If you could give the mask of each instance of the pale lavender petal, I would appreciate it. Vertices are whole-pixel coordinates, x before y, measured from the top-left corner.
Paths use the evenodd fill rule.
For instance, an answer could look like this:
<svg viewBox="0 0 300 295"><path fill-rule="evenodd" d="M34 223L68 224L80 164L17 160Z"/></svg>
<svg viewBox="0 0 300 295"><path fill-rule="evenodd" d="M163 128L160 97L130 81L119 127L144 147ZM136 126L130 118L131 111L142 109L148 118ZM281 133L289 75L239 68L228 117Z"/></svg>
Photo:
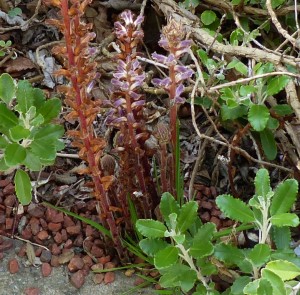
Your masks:
<svg viewBox="0 0 300 295"><path fill-rule="evenodd" d="M114 103L114 107L117 108L122 105L126 105L126 100L124 98L121 98L117 99Z"/></svg>
<svg viewBox="0 0 300 295"><path fill-rule="evenodd" d="M158 62L161 63L165 64L165 63L167 59L167 57L161 54L157 54L155 51L152 55L152 58Z"/></svg>
<svg viewBox="0 0 300 295"><path fill-rule="evenodd" d="M138 107L143 106L145 104L145 100L138 100L140 101L136 101L131 104L132 109L134 109Z"/></svg>

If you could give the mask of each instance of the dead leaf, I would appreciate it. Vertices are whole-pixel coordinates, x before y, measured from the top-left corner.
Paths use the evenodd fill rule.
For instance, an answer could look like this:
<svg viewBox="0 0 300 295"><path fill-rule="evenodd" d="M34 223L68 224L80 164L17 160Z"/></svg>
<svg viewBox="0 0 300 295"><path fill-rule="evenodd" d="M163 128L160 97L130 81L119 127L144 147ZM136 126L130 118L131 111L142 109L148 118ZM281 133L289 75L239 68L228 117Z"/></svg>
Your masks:
<svg viewBox="0 0 300 295"><path fill-rule="evenodd" d="M59 264L65 264L69 262L74 256L74 252L71 250L70 250L66 252L60 255L59 254L58 260Z"/></svg>
<svg viewBox="0 0 300 295"><path fill-rule="evenodd" d="M27 242L26 245L26 253L28 260L32 266L33 265L36 266L35 263L35 259L36 257L34 248L31 243Z"/></svg>
<svg viewBox="0 0 300 295"><path fill-rule="evenodd" d="M5 65L5 71L8 73L18 73L16 72L31 70L36 69L36 66L30 59L23 57L20 56L15 59L10 59Z"/></svg>

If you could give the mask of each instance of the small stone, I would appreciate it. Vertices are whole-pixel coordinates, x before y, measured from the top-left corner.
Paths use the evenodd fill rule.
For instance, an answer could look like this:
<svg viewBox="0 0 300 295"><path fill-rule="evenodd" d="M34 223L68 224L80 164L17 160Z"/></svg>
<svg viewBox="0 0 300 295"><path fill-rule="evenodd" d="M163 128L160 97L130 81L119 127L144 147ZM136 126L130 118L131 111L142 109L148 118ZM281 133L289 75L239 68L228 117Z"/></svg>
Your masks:
<svg viewBox="0 0 300 295"><path fill-rule="evenodd" d="M28 207L27 211L29 215L35 217L40 218L44 216L45 212L45 211L44 207L43 207L38 204L30 203L30 205Z"/></svg>
<svg viewBox="0 0 300 295"><path fill-rule="evenodd" d="M61 249L58 245L54 243L53 245L52 243L51 251L52 255L60 255L61 253Z"/></svg>
<svg viewBox="0 0 300 295"><path fill-rule="evenodd" d="M86 255L82 258L85 265L88 265L88 267L91 267L93 264L92 258L88 255Z"/></svg>
<svg viewBox="0 0 300 295"><path fill-rule="evenodd" d="M104 283L107 284L112 283L115 279L115 273L113 272L108 272L106 273L105 274L104 279Z"/></svg>
<svg viewBox="0 0 300 295"><path fill-rule="evenodd" d="M61 244L63 242L62 235L60 232L57 232L54 237L54 239L57 244Z"/></svg>
<svg viewBox="0 0 300 295"><path fill-rule="evenodd" d="M21 250L19 250L17 255L20 257L25 257L26 255L26 244L25 244L19 249Z"/></svg>
<svg viewBox="0 0 300 295"><path fill-rule="evenodd" d="M116 267L116 265L112 262L107 262L106 264L105 262L104 269L111 269Z"/></svg>
<svg viewBox="0 0 300 295"><path fill-rule="evenodd" d="M3 180L0 180L0 188L6 187L6 186L12 181L7 178Z"/></svg>
<svg viewBox="0 0 300 295"><path fill-rule="evenodd" d="M135 279L134 284L136 286L142 285L145 281L143 278L139 277Z"/></svg>
<svg viewBox="0 0 300 295"><path fill-rule="evenodd" d="M15 203L16 199L17 198L13 195L10 195L6 196L6 197L4 201L4 205L8 207L13 207Z"/></svg>
<svg viewBox="0 0 300 295"><path fill-rule="evenodd" d="M82 270L78 270L78 271L71 275L70 281L73 286L78 289L83 285L85 281L85 277L83 272Z"/></svg>
<svg viewBox="0 0 300 295"><path fill-rule="evenodd" d="M211 193L213 197L217 197L217 192L215 187L213 185L211 188L210 186Z"/></svg>
<svg viewBox="0 0 300 295"><path fill-rule="evenodd" d="M202 201L200 205L200 207L205 209L210 210L213 208L213 204L211 202L207 201Z"/></svg>
<svg viewBox="0 0 300 295"><path fill-rule="evenodd" d="M203 212L205 213L201 214L201 217L204 222L208 222L210 219L210 214L207 212Z"/></svg>
<svg viewBox="0 0 300 295"><path fill-rule="evenodd" d="M67 233L65 229L62 229L61 232L62 237L62 241L65 242L67 241L68 237Z"/></svg>
<svg viewBox="0 0 300 295"><path fill-rule="evenodd" d="M48 225L48 229L53 232L58 232L60 229L61 231L62 225L61 223L56 223L50 222Z"/></svg>
<svg viewBox="0 0 300 295"><path fill-rule="evenodd" d="M103 256L98 259L98 262L103 264L103 265L112 260L111 259L111 258L108 254L107 256Z"/></svg>
<svg viewBox="0 0 300 295"><path fill-rule="evenodd" d="M93 278L93 282L96 284L101 284L104 280L104 274L102 273L98 273L94 275Z"/></svg>
<svg viewBox="0 0 300 295"><path fill-rule="evenodd" d="M9 230L13 228L13 218L6 218L5 225L6 229Z"/></svg>
<svg viewBox="0 0 300 295"><path fill-rule="evenodd" d="M41 228L39 224L40 223L32 223L30 226L32 234L35 235L36 235L40 232Z"/></svg>
<svg viewBox="0 0 300 295"><path fill-rule="evenodd" d="M83 238L81 234L79 235L78 235L74 241L73 245L77 247L82 247L83 243Z"/></svg>
<svg viewBox="0 0 300 295"><path fill-rule="evenodd" d="M62 212L58 212L54 209L50 208L47 208L45 216L46 216L46 220L49 222L51 222L60 223L64 221L64 217Z"/></svg>
<svg viewBox="0 0 300 295"><path fill-rule="evenodd" d="M87 225L85 231L85 235L88 237L93 235L94 229L89 225Z"/></svg>
<svg viewBox="0 0 300 295"><path fill-rule="evenodd" d="M47 221L42 218L40 218L40 220L39 220L41 225L44 230L47 230L48 228L48 223L46 222Z"/></svg>
<svg viewBox="0 0 300 295"><path fill-rule="evenodd" d="M124 274L126 275L124 276L131 277L135 272L136 271L132 268L128 269L127 269Z"/></svg>
<svg viewBox="0 0 300 295"><path fill-rule="evenodd" d="M18 259L13 258L15 259L10 259L8 262L8 269L11 274L14 274L18 272L19 270L19 264L17 260Z"/></svg>
<svg viewBox="0 0 300 295"><path fill-rule="evenodd" d="M215 208L211 211L211 215L214 216L219 217L221 215L221 211Z"/></svg>
<svg viewBox="0 0 300 295"><path fill-rule="evenodd" d="M34 287L29 287L28 289L27 287L24 291L25 295L39 295L41 294L39 289Z"/></svg>
<svg viewBox="0 0 300 295"><path fill-rule="evenodd" d="M64 216L64 227L66 228L71 226L75 226L75 224L73 220L68 216L66 216L68 215Z"/></svg>
<svg viewBox="0 0 300 295"><path fill-rule="evenodd" d="M6 195L12 194L15 193L15 189L13 184L10 182L8 185L7 184L3 190L3 194Z"/></svg>
<svg viewBox="0 0 300 295"><path fill-rule="evenodd" d="M58 267L60 265L59 261L59 257L54 255L53 254L51 260L50 265L53 267Z"/></svg>
<svg viewBox="0 0 300 295"><path fill-rule="evenodd" d="M50 262L52 257L52 256L51 252L45 249L43 249L41 254L40 257L41 262Z"/></svg>
<svg viewBox="0 0 300 295"><path fill-rule="evenodd" d="M48 263L42 263L41 272L42 270L42 275L43 277L47 277L51 274L52 270L52 268L50 264Z"/></svg>
<svg viewBox="0 0 300 295"><path fill-rule="evenodd" d="M73 257L70 261L68 265L68 268L70 272L75 272L83 268L84 266L84 262L82 258L77 257Z"/></svg>
<svg viewBox="0 0 300 295"><path fill-rule="evenodd" d="M97 270L103 270L104 268L103 264L99 263L92 265L91 269L94 271Z"/></svg>
<svg viewBox="0 0 300 295"><path fill-rule="evenodd" d="M103 249L100 248L96 246L92 246L92 248L90 252L91 254L97 258L101 257L105 254L104 253Z"/></svg>
<svg viewBox="0 0 300 295"><path fill-rule="evenodd" d="M47 231L45 230L43 230L39 232L37 236L40 240L44 241L44 240L48 239L49 235Z"/></svg>
<svg viewBox="0 0 300 295"><path fill-rule="evenodd" d="M64 247L64 249L70 249L72 247L73 243L71 239L68 239L65 244Z"/></svg>
<svg viewBox="0 0 300 295"><path fill-rule="evenodd" d="M72 226L70 226L66 227L66 229L67 233L71 235L71 236L78 235L81 231L81 227L76 225Z"/></svg>
<svg viewBox="0 0 300 295"><path fill-rule="evenodd" d="M7 240L9 239L5 240L0 244L0 252L1 252L11 249L13 247L13 243L12 240Z"/></svg>
<svg viewBox="0 0 300 295"><path fill-rule="evenodd" d="M218 229L220 227L221 223L220 219L214 216L212 216L210 220L210 222L213 222L216 226Z"/></svg>
<svg viewBox="0 0 300 295"><path fill-rule="evenodd" d="M30 240L32 237L32 233L30 229L26 227L22 232L21 235L22 238L26 240Z"/></svg>
<svg viewBox="0 0 300 295"><path fill-rule="evenodd" d="M40 257L43 250L42 248L38 247L35 251L35 255L36 257Z"/></svg>

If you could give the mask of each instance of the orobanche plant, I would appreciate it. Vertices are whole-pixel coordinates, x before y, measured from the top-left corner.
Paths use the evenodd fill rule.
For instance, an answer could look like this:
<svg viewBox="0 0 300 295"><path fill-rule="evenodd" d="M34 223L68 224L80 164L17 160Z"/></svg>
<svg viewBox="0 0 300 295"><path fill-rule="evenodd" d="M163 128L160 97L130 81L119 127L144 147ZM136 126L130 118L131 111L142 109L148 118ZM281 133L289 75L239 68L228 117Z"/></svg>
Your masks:
<svg viewBox="0 0 300 295"><path fill-rule="evenodd" d="M299 225L299 219L297 215L289 212L296 200L298 185L295 179L288 179L278 185L274 191L271 189L269 175L267 169L259 169L255 179L255 194L248 204L229 195L221 195L216 199L217 204L225 216L243 224L233 229L217 232L215 224L208 222L203 225L197 213L198 209L198 203L192 200L180 207L172 195L166 192L161 196L160 211L164 222L147 219L139 219L136 224L137 230L146 238L140 241L140 248L151 258L154 265L159 271L161 275L159 282L163 288L171 288L173 293L178 289L185 294L199 295L206 294L220 294L215 288L210 276L225 269L227 274L232 274L233 285L221 294L259 294L296 294L300 288L300 283L294 280L300 273L300 260L290 248L291 240L290 228ZM225 244L220 238L251 228L257 229L259 234L258 243L251 249L240 249L228 238Z"/></svg>
<svg viewBox="0 0 300 295"><path fill-rule="evenodd" d="M253 249L239 249L231 245L225 244L216 245L214 255L220 260L224 262L228 265L237 265L245 275L238 277L233 285L229 294L268 294L272 295L287 294L297 294L300 287L300 283L293 280L300 275L300 259L295 256L294 252L290 250L291 238L290 227L295 227L299 225L299 217L295 214L289 212L296 200L298 189L298 184L296 180L292 179L288 179L278 185L273 192L270 183L269 172L265 169L259 169L255 179L255 195L250 199L248 204L229 195L219 195L215 201L225 216L242 223L253 223L259 234L258 243ZM275 242L276 250L272 249Z"/></svg>
<svg viewBox="0 0 300 295"><path fill-rule="evenodd" d="M31 190L32 190L30 179L25 170L35 171L39 171L45 166L53 164L56 157L56 152L64 148L64 144L58 139L63 135L64 131L63 127L50 122L57 117L61 109L61 103L58 98L46 99L42 90L38 88L33 88L28 81L20 80L17 84L9 74L4 73L0 77L0 149L1 153L0 158L0 171L7 173L15 172L14 182L17 197L21 204L26 205L30 203L32 198Z"/></svg>

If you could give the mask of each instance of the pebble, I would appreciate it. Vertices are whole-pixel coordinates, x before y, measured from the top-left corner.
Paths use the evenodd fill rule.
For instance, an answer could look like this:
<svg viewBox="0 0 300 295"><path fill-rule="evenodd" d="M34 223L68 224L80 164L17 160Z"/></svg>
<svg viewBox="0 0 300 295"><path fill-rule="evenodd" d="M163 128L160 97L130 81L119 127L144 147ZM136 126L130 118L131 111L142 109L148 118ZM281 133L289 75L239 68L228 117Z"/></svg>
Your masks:
<svg viewBox="0 0 300 295"><path fill-rule="evenodd" d="M28 289L27 287L24 291L25 295L39 295L41 294L39 289L34 287L29 287Z"/></svg>
<svg viewBox="0 0 300 295"><path fill-rule="evenodd" d="M50 264L48 263L42 263L41 272L42 270L42 276L44 277L48 277L52 272L52 268Z"/></svg>
<svg viewBox="0 0 300 295"><path fill-rule="evenodd" d="M3 194L6 195L7 195L15 193L15 189L13 184L10 182L11 183L7 184L3 190Z"/></svg>
<svg viewBox="0 0 300 295"><path fill-rule="evenodd" d="M4 205L8 207L13 207L15 203L16 199L17 198L13 195L10 195L6 196L6 197L4 201Z"/></svg>
<svg viewBox="0 0 300 295"><path fill-rule="evenodd" d="M107 256L103 256L98 259L98 262L103 264L103 265L112 260L111 259L111 258L108 254Z"/></svg>
<svg viewBox="0 0 300 295"><path fill-rule="evenodd" d="M210 210L213 208L213 204L211 202L207 201L201 201L200 207L205 209Z"/></svg>
<svg viewBox="0 0 300 295"><path fill-rule="evenodd" d="M43 241L47 239L48 239L49 235L47 231L45 230L41 230L43 231L40 231L37 235L38 238Z"/></svg>
<svg viewBox="0 0 300 295"><path fill-rule="evenodd" d="M106 264L105 262L104 269L111 269L116 267L116 265L112 262L107 262Z"/></svg>
<svg viewBox="0 0 300 295"><path fill-rule="evenodd" d="M103 264L102 263L98 263L93 265L92 266L91 268L93 271L98 270L103 270L104 268Z"/></svg>
<svg viewBox="0 0 300 295"><path fill-rule="evenodd" d="M71 226L75 226L75 224L73 220L68 216L66 216L68 215L64 216L64 227L66 228Z"/></svg>
<svg viewBox="0 0 300 295"><path fill-rule="evenodd" d="M85 255L82 259L83 259L84 264L88 265L90 268L93 264L92 258L88 255Z"/></svg>
<svg viewBox="0 0 300 295"><path fill-rule="evenodd" d="M45 216L46 216L46 220L49 222L51 222L60 223L64 221L64 217L62 212L58 212L54 209L50 208L47 208Z"/></svg>
<svg viewBox="0 0 300 295"><path fill-rule="evenodd" d="M51 252L45 249L43 249L41 253L40 258L41 262L50 262L52 257L52 256Z"/></svg>
<svg viewBox="0 0 300 295"><path fill-rule="evenodd" d="M30 229L26 227L22 232L21 235L22 238L26 240L30 240L32 237L32 233Z"/></svg>
<svg viewBox="0 0 300 295"><path fill-rule="evenodd" d="M78 270L78 271L72 274L70 278L70 281L73 286L78 289L81 288L85 281L85 277L83 272L82 270Z"/></svg>
<svg viewBox="0 0 300 295"><path fill-rule="evenodd" d="M37 204L31 203L28 207L27 211L29 215L35 217L40 218L44 216L45 212L44 207L41 206Z"/></svg>
<svg viewBox="0 0 300 295"><path fill-rule="evenodd" d="M11 274L14 274L18 272L19 270L19 264L17 260L18 259L12 258L14 259L10 259L8 262L8 269Z"/></svg>
<svg viewBox="0 0 300 295"><path fill-rule="evenodd" d="M212 216L210 220L210 222L214 223L218 229L219 227L220 229L221 223L220 219L214 216Z"/></svg>
<svg viewBox="0 0 300 295"><path fill-rule="evenodd" d="M105 284L112 283L115 279L115 273L113 272L107 272L106 274L105 272L104 278L104 282Z"/></svg>
<svg viewBox="0 0 300 295"><path fill-rule="evenodd" d="M84 262L82 258L77 257L73 257L70 261L68 265L68 268L70 272L75 272L83 268L84 266Z"/></svg>
<svg viewBox="0 0 300 295"><path fill-rule="evenodd" d="M104 274L102 273L98 273L94 275L93 278L93 282L96 284L101 284L104 280Z"/></svg>
<svg viewBox="0 0 300 295"><path fill-rule="evenodd" d="M78 235L81 231L81 227L77 225L73 225L75 226L70 226L66 227L66 230L68 234L73 235L71 236Z"/></svg>
<svg viewBox="0 0 300 295"><path fill-rule="evenodd" d="M91 254L97 258L101 257L105 254L104 253L103 249L100 248L94 245L93 245L90 251Z"/></svg>
<svg viewBox="0 0 300 295"><path fill-rule="evenodd" d="M60 232L57 232L54 237L54 239L57 244L61 244L63 242L62 235Z"/></svg>
<svg viewBox="0 0 300 295"><path fill-rule="evenodd" d="M139 277L135 279L134 284L136 286L138 286L144 283L145 281L143 278Z"/></svg>
<svg viewBox="0 0 300 295"><path fill-rule="evenodd" d="M31 226L31 231L33 235L36 235L40 232L41 228L39 224L40 223L31 223L30 228Z"/></svg>
<svg viewBox="0 0 300 295"><path fill-rule="evenodd" d="M54 255L53 254L51 260L50 265L53 267L58 267L60 265L59 261L59 257Z"/></svg>
<svg viewBox="0 0 300 295"><path fill-rule="evenodd" d="M61 250L59 246L58 245L54 243L51 248L51 252L53 255L57 255L61 254Z"/></svg>
<svg viewBox="0 0 300 295"><path fill-rule="evenodd" d="M5 222L5 226L7 230L9 230L13 228L13 218L6 218Z"/></svg>
<svg viewBox="0 0 300 295"><path fill-rule="evenodd" d="M6 187L11 181L11 179L10 181L7 177L6 179L0 180L0 188Z"/></svg>
<svg viewBox="0 0 300 295"><path fill-rule="evenodd" d="M1 252L11 249L13 247L13 243L12 240L4 240L0 245L0 252Z"/></svg>
<svg viewBox="0 0 300 295"><path fill-rule="evenodd" d="M53 232L59 232L57 231L61 230L62 226L62 225L63 224L59 223L50 222L48 225L48 229Z"/></svg>

